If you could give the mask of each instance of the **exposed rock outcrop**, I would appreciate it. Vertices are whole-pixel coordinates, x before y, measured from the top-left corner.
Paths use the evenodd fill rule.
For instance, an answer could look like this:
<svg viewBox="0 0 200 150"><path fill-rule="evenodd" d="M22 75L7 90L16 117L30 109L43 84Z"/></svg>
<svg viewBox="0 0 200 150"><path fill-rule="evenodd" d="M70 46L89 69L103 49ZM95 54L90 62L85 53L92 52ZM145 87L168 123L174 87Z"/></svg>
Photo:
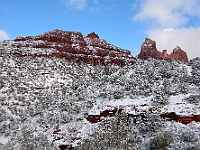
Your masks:
<svg viewBox="0 0 200 150"><path fill-rule="evenodd" d="M196 122L200 122L200 115L185 116L182 116L178 115L174 112L170 112L170 113L161 114L161 117L166 118L170 119L168 120L173 120L179 122L183 124L188 124L194 121Z"/></svg>
<svg viewBox="0 0 200 150"><path fill-rule="evenodd" d="M60 150L73 150L74 148L70 145L61 145L59 146Z"/></svg>
<svg viewBox="0 0 200 150"><path fill-rule="evenodd" d="M19 37L11 41L4 41L1 46L7 47L11 47L10 54L14 55L18 55L20 57L28 56L45 57L51 57L64 58L70 61L76 62L78 63L82 62L97 65L104 65L113 64L123 66L127 63L134 64L136 60L135 59L128 50L125 50L111 44L107 43L107 41L102 39L94 32L91 33L84 37L81 32L74 32L59 30L56 29L50 32L46 32L42 34L37 36L33 36ZM145 41L142 43L141 50L138 56L141 59L145 59L151 58L168 60L173 59L177 59L183 62L188 62L187 52L185 52L178 46L173 50L171 54L167 54L167 50L163 50L162 52L158 51L156 47L156 42L148 38L145 38Z"/></svg>
<svg viewBox="0 0 200 150"><path fill-rule="evenodd" d="M168 60L172 59L176 59L181 61L184 62L188 62L188 60L187 53L184 51L178 46L175 48L174 49L170 55L169 53L168 55L167 50L163 50L162 52L158 51L156 47L156 42L152 40L149 38L145 38L145 41L142 43L141 50L138 56L140 59L144 59L145 60L149 58L159 59L163 59L168 61Z"/></svg>
<svg viewBox="0 0 200 150"><path fill-rule="evenodd" d="M123 66L127 63L131 64L135 63L135 58L131 55L130 51L125 50L115 46L108 43L104 40L99 38L97 34L93 32L89 34L85 37L79 32L71 32L59 30L52 30L54 31L44 33L38 36L19 37L12 41L12 47L16 48L17 50L10 53L23 57L27 55L31 56L44 57L52 56L53 57L62 58L79 63L81 62L94 64L95 65L104 65L113 64ZM30 49L29 51L24 48Z"/></svg>
<svg viewBox="0 0 200 150"><path fill-rule="evenodd" d="M90 38L95 38L99 39L99 36L94 32L91 33L86 36Z"/></svg>
<svg viewBox="0 0 200 150"><path fill-rule="evenodd" d="M176 121L186 125L194 121L195 122L200 122L200 115L192 115L184 116L178 115L174 112L168 112L160 114L160 117L165 118L170 121ZM113 117L120 114L123 110L124 109L113 108L113 109L101 111L100 114L92 115L88 115L86 119L90 122L92 123L96 123L101 121L101 117ZM140 119L145 122L146 120L147 113L153 113L152 111L148 112L144 111L146 112L139 112L136 114L131 114L127 113L128 118L127 118L128 120L132 118L133 122L136 123L138 119Z"/></svg>
<svg viewBox="0 0 200 150"><path fill-rule="evenodd" d="M99 113L101 114L93 115L88 115L86 119L90 122L92 123L96 123L100 121L101 117L112 117L117 115L118 113L118 115L121 114L121 113L123 109L113 108L115 109L108 109L101 112Z"/></svg>
<svg viewBox="0 0 200 150"><path fill-rule="evenodd" d="M188 62L188 60L187 53L184 51L178 46L176 48L175 47L169 57L180 60L180 61L184 62Z"/></svg>

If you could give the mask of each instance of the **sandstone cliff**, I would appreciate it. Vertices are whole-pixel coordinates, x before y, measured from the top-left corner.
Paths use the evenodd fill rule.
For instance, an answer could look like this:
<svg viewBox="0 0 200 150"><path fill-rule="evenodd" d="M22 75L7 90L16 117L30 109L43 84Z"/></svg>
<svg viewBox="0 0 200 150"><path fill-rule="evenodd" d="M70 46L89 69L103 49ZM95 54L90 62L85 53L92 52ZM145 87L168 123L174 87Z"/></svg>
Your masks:
<svg viewBox="0 0 200 150"><path fill-rule="evenodd" d="M162 59L167 60L167 61L171 59L175 59L179 60L183 62L188 62L188 60L187 53L184 51L178 46L175 48L174 49L170 55L169 53L168 55L167 50L163 50L162 52L158 51L156 47L156 42L152 40L149 38L145 38L145 41L142 43L141 50L138 56L141 59L145 59L145 60L151 57L152 58L158 59Z"/></svg>
<svg viewBox="0 0 200 150"><path fill-rule="evenodd" d="M71 61L78 63L85 62L83 63L88 63L96 65L106 65L111 64L123 66L128 63L133 64L136 62L135 58L131 55L130 51L122 49L118 47L108 43L107 41L102 39L94 32L91 33L84 37L81 32L74 32L59 30L56 29L52 31L43 33L42 35L34 36L18 37L12 41L4 41L2 44L3 47L10 47L5 49L12 49L8 52L12 55L17 55L20 57L28 56L47 57L51 57L64 58ZM162 52L158 51L156 47L156 42L148 38L145 38L145 41L142 43L141 50L138 56L141 59L146 59L151 58L168 60L173 59L177 59L183 62L188 62L187 52L185 52L178 46L173 50L171 54L167 54L167 50L163 50Z"/></svg>
<svg viewBox="0 0 200 150"><path fill-rule="evenodd" d="M19 49L11 53L16 54L22 57L27 55L31 56L46 57L51 56L60 58L64 58L70 61L73 61L78 63L82 62L86 63L90 63L96 65L104 65L113 64L123 66L127 63L131 64L135 63L135 58L131 55L130 51L124 50L108 43L104 40L99 38L97 34L93 32L84 37L81 32L70 32L59 30L52 30L54 31L44 33L38 36L34 36L20 37L16 38L12 43L12 47ZM31 48L36 51L26 51Z"/></svg>

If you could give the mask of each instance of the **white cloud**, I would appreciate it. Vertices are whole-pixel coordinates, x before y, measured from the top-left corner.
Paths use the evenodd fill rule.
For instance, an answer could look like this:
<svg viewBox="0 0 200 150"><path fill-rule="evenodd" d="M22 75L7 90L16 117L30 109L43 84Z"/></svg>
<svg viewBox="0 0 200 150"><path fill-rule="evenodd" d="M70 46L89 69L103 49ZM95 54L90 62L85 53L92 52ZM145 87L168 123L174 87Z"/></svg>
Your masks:
<svg viewBox="0 0 200 150"><path fill-rule="evenodd" d="M169 54L171 52L176 46L180 46L183 50L187 52L189 60L190 59L200 56L200 41L199 43L200 35L200 27L198 28L188 28L178 29L170 28L162 30L152 30L148 32L148 35L151 39L156 41L158 50L162 51L163 49L167 49Z"/></svg>
<svg viewBox="0 0 200 150"><path fill-rule="evenodd" d="M145 0L140 3L140 8L141 6L140 12L134 16L133 20L136 21L144 21L148 23L150 23L151 27L164 28L176 28L180 27L184 25L188 22L190 18L187 16L195 16L200 17L200 1L198 0Z"/></svg>
<svg viewBox="0 0 200 150"><path fill-rule="evenodd" d="M86 0L66 0L65 3L65 5L71 9L72 10L83 10L87 5Z"/></svg>
<svg viewBox="0 0 200 150"><path fill-rule="evenodd" d="M8 40L9 39L9 35L3 30L0 30L0 41L4 40Z"/></svg>

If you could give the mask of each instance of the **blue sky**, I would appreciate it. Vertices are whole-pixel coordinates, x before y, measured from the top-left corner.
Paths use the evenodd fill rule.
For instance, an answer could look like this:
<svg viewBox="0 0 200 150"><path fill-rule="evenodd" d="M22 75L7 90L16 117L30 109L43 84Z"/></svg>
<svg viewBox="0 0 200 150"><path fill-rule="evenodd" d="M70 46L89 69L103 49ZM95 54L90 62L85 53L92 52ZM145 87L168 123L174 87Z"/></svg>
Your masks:
<svg viewBox="0 0 200 150"><path fill-rule="evenodd" d="M19 36L38 35L44 32L59 29L69 31L78 31L86 35L91 32L96 32L100 37L108 42L117 46L131 51L134 56L138 54L142 43L145 37L149 37L156 41L157 43L158 50L166 49L170 52L178 45L188 53L189 58L193 58L200 55L200 1L198 0L0 0L0 40L9 39L13 39Z"/></svg>

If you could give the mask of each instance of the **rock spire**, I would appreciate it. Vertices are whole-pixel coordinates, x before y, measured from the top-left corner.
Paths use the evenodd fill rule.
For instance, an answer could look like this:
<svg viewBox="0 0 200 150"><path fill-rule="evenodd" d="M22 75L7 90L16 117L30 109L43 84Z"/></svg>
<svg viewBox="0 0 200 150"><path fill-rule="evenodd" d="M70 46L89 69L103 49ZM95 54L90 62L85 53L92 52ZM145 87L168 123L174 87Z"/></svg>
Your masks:
<svg viewBox="0 0 200 150"><path fill-rule="evenodd" d="M172 53L170 54L167 53L167 50L163 50L162 52L158 51L156 46L156 42L152 40L149 38L145 38L145 41L142 43L141 50L138 56L140 59L144 59L145 60L149 58L159 59L163 59L168 61L168 60L172 59L176 59L181 61L184 62L188 62L188 60L187 53L184 51L178 46L177 47L173 49Z"/></svg>

